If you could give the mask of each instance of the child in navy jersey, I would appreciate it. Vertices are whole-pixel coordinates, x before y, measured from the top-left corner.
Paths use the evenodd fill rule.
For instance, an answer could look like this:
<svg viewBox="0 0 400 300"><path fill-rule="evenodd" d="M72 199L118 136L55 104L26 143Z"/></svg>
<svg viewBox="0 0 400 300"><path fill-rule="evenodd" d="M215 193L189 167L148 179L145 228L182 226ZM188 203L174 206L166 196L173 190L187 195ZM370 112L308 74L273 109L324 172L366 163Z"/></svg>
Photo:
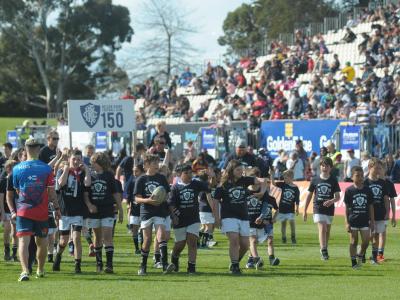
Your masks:
<svg viewBox="0 0 400 300"><path fill-rule="evenodd" d="M350 237L350 254L352 266L355 270L361 266L360 262L362 262L365 257L365 253L369 243L370 236L370 232L374 227L374 212L372 194L368 186L364 185L363 171L361 167L356 166L351 169L351 178L353 182L353 185L347 188L345 192L344 201L346 208L345 219L346 229ZM361 239L361 246L360 251L357 256L358 233L360 233ZM358 256L359 260L357 263L357 257Z"/></svg>
<svg viewBox="0 0 400 300"><path fill-rule="evenodd" d="M287 170L283 172L283 182L275 182L274 176L271 177L272 181L272 184L281 189L281 195L279 203L279 214L276 220L281 221L282 242L285 243L287 242L286 233L287 222L288 220L290 225L291 231L291 240L292 244L296 244L295 221L295 215L298 215L299 211L299 204L300 192L297 186L293 182L293 178L294 174L292 170Z"/></svg>
<svg viewBox="0 0 400 300"><path fill-rule="evenodd" d="M321 258L323 260L329 260L328 245L330 235L330 231L335 209L334 204L335 203L340 200L340 188L336 177L331 174L333 163L331 159L327 157L323 157L320 161L320 168L321 172L320 176L313 179L312 180L308 189L308 194L306 200L303 216L303 220L307 221L307 210L312 197L313 199L313 215L314 223L318 224L319 239Z"/></svg>

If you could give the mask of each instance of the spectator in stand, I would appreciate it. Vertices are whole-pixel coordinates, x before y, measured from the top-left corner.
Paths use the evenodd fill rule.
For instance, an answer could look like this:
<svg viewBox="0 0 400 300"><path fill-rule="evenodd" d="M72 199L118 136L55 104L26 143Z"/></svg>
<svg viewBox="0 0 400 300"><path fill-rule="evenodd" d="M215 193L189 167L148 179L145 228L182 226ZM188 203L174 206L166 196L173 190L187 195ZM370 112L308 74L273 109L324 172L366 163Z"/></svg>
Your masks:
<svg viewBox="0 0 400 300"><path fill-rule="evenodd" d="M171 139L168 132L166 130L166 122L164 121L159 121L156 125L156 132L153 136L148 147L151 148L154 144L155 139L158 137L159 137L163 138L166 142L167 146L171 149L172 145Z"/></svg>
<svg viewBox="0 0 400 300"><path fill-rule="evenodd" d="M382 106L380 110L380 117L379 119L386 124L395 124L397 123L396 110L394 106L392 105L391 100L387 99L382 103Z"/></svg>
<svg viewBox="0 0 400 300"><path fill-rule="evenodd" d="M359 53L360 55L365 52L366 53L367 46L370 39L369 35L367 33L363 33L361 34L363 39L363 40L358 46Z"/></svg>
<svg viewBox="0 0 400 300"><path fill-rule="evenodd" d="M370 123L370 112L369 107L368 100L366 96L361 96L358 98L357 111L357 124L361 125L362 126L368 126Z"/></svg>
<svg viewBox="0 0 400 300"><path fill-rule="evenodd" d="M328 63L325 59L323 53L321 53L319 57L317 59L315 63L314 69L313 72L316 73L322 74L326 74L330 71Z"/></svg>
<svg viewBox="0 0 400 300"><path fill-rule="evenodd" d="M385 157L384 161L386 169L386 178L390 179L391 177L391 173L394 167L394 163L395 163L392 153L388 153Z"/></svg>
<svg viewBox="0 0 400 300"><path fill-rule="evenodd" d="M348 20L346 24L346 26L347 28L356 27L359 23L357 19L353 19L353 18L352 14L349 14L348 16Z"/></svg>
<svg viewBox="0 0 400 300"><path fill-rule="evenodd" d="M377 63L377 62L371 54L371 52L369 51L365 51L365 63L366 65L374 67Z"/></svg>
<svg viewBox="0 0 400 300"><path fill-rule="evenodd" d="M238 73L235 78L235 79L237 83L237 88L244 88L246 86L247 82L242 69L239 69Z"/></svg>
<svg viewBox="0 0 400 300"><path fill-rule="evenodd" d="M132 91L130 87L127 87L124 94L121 97L121 99L126 100L135 100L135 98L132 94Z"/></svg>
<svg viewBox="0 0 400 300"><path fill-rule="evenodd" d="M400 158L397 154L397 156L390 174L390 178L393 183L400 183Z"/></svg>
<svg viewBox="0 0 400 300"><path fill-rule="evenodd" d="M311 166L311 171L312 177L316 177L318 178L320 174L320 164L321 158L326 157L328 153L328 151L326 147L321 147L320 150L320 155L315 158Z"/></svg>
<svg viewBox="0 0 400 300"><path fill-rule="evenodd" d="M396 5L394 10L383 9L383 13L366 12L360 19L361 22L373 21L381 21L372 25L371 33L363 33L363 41L359 46L359 50L365 58L361 79L356 79L354 69L351 65L345 66L342 74L345 80L337 80L341 67L339 56L335 54L327 67L324 56L333 50L325 44L323 35L318 34L313 37L307 37L300 31L296 31L294 44L291 48L279 41L271 41L271 50L262 68L256 70L256 57L251 55L241 59L239 63L227 64L226 68L208 63L205 73L201 77L197 77L187 69L190 74L182 74L181 78L176 78L168 86L169 101L152 101L152 84L150 80L135 87L134 96L147 98L137 122L144 129L146 118L157 116L181 117L185 120L201 121L205 120L204 116L215 122L225 123L225 113L231 120L247 120L251 128L258 128L263 120L271 120L293 118L299 119L328 118L344 118L362 125L373 125L377 122L396 124L400 118L400 101L394 97L400 97L400 76L393 78L400 69L400 57L395 53L400 49L399 38L400 29L395 24L398 19ZM194 93L216 93L223 103L209 115L207 110L212 107L202 103L197 111L193 111L188 98L184 96L178 97L176 92L177 82L183 78L188 79L186 84L195 88ZM224 137L226 151L228 152L230 127L221 133ZM350 42L354 37L351 30L347 28L345 41ZM377 64L381 67L390 67L383 70L384 75L382 79L377 76L382 71L375 68ZM311 80L299 75L315 71ZM247 81L243 69L253 76ZM359 104L357 108L353 108L355 98ZM365 98L365 105L360 102L359 98ZM306 97L304 91L312 87ZM349 20L349 26L353 20Z"/></svg>
<svg viewBox="0 0 400 300"><path fill-rule="evenodd" d="M339 70L340 66L340 62L337 54L334 54L333 57L333 59L329 67L330 68L330 72L333 74L334 74Z"/></svg>
<svg viewBox="0 0 400 300"><path fill-rule="evenodd" d="M350 62L346 62L346 67L341 70L341 73L344 74L344 78L345 77L347 82L352 82L355 77L355 69L352 67Z"/></svg>
<svg viewBox="0 0 400 300"><path fill-rule="evenodd" d="M353 31L348 27L346 29L346 33L344 37L342 38L341 42L344 43L351 43L356 40L357 37Z"/></svg>
<svg viewBox="0 0 400 300"><path fill-rule="evenodd" d="M182 73L180 78L179 79L179 85L183 87L184 87L188 86L191 82L193 78L193 76L192 72L191 72L189 67L186 67L184 72Z"/></svg>

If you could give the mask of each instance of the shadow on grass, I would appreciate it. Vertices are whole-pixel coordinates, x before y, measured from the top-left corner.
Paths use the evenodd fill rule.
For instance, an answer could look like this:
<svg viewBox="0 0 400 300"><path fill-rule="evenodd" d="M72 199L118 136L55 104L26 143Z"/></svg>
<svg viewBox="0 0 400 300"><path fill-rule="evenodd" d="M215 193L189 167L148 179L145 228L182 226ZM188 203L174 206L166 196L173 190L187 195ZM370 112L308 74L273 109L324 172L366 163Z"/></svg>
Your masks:
<svg viewBox="0 0 400 300"><path fill-rule="evenodd" d="M232 275L225 269L220 268L210 272L199 272L195 275L189 275L184 272L180 272L167 275L157 272L149 272L147 276L139 276L134 272L125 272L112 274L108 274L92 272L85 272L81 274L70 274L66 273L58 274L51 273L50 277L56 281L70 280L89 281L130 282L168 282L174 283L193 282L208 282L214 278L228 277L237 278L287 278L323 277L382 277L384 274L377 273L375 268L354 271L347 267L347 271L328 271L322 267L312 267L304 265L305 266L291 268L287 272L280 267L275 269L268 267L259 271L253 270L244 270L242 275Z"/></svg>

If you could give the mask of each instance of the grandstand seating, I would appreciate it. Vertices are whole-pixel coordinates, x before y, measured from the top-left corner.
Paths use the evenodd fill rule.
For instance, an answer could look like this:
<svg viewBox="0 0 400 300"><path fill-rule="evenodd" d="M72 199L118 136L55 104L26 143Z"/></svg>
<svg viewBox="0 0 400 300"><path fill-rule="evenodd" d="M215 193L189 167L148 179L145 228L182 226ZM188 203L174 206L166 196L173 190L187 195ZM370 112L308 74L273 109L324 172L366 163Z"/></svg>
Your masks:
<svg viewBox="0 0 400 300"><path fill-rule="evenodd" d="M332 62L334 54L337 54L341 65L340 69L334 74L335 79L340 80L342 76L339 70L345 66L346 62L350 62L356 72L356 76L360 77L362 73L361 67L365 61L365 55L359 53L358 45L363 41L362 33L372 34L372 26L376 24L385 25L384 21L380 20L381 21L360 23L350 29L357 35L357 39L351 43L342 43L341 41L346 33L345 28L333 31L329 31L322 36L330 53L324 55L324 59L330 64ZM194 89L191 85L184 87L177 87L177 96L186 96L190 103L190 108L194 114L200 108L202 103L210 100L209 107L204 116L208 120L212 119L215 110L220 103L223 105L224 101L215 99L215 95L211 95L211 89L207 90L206 95L194 95ZM277 55L272 53L267 55L256 58L257 64L256 68L250 71L244 69L243 74L249 83L253 75L257 81L261 78L259 70L264 66L265 62L273 59ZM310 81L316 73L306 73L298 76L297 81L297 86L303 95L308 88ZM176 124L183 121L183 118L178 118L173 117L169 118L162 118L167 122L171 124ZM246 89L241 89L237 88L234 94L244 98L246 94ZM134 108L137 110L144 105L144 99L138 99ZM375 68L374 71L379 77L383 76L383 68ZM160 118L151 118L146 121L150 124L155 124ZM290 91L283 91L284 95L287 99L290 95ZM315 62L318 58L315 53L310 55ZM388 70L393 71L393 65ZM274 84L277 82L271 82Z"/></svg>

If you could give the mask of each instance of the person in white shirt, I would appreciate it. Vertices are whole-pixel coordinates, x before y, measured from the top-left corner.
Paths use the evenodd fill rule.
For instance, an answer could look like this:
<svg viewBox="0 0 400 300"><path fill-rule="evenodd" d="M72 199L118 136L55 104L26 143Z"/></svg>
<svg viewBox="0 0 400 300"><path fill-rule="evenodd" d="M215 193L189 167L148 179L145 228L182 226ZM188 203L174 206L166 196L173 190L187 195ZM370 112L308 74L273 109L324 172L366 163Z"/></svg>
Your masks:
<svg viewBox="0 0 400 300"><path fill-rule="evenodd" d="M365 151L361 153L361 166L364 172L364 177L367 177L369 173L368 164L369 164L370 156L368 152L366 151Z"/></svg>
<svg viewBox="0 0 400 300"><path fill-rule="evenodd" d="M298 154L297 152L293 152L290 157L287 161L286 166L288 170L292 170L294 173L294 178L292 178L296 181L300 181L305 179L304 173L305 169L304 164L302 160L298 158Z"/></svg>
<svg viewBox="0 0 400 300"><path fill-rule="evenodd" d="M320 155L317 157L315 159L312 164L312 177L319 177L320 173L320 162L321 158L327 156L328 152L327 148L325 147L321 147L320 150Z"/></svg>
<svg viewBox="0 0 400 300"><path fill-rule="evenodd" d="M278 157L276 157L273 163L273 167L275 171L274 174L274 178L280 180L284 179L283 178L283 172L287 170L286 165L288 158L288 156L286 152L282 149L278 151Z"/></svg>
<svg viewBox="0 0 400 300"><path fill-rule="evenodd" d="M351 175L351 171L354 166L361 166L361 162L360 159L356 158L353 149L348 149L347 151L348 155L348 159L345 160L344 165L344 169L343 167L344 173L344 181L347 182L352 182Z"/></svg>

